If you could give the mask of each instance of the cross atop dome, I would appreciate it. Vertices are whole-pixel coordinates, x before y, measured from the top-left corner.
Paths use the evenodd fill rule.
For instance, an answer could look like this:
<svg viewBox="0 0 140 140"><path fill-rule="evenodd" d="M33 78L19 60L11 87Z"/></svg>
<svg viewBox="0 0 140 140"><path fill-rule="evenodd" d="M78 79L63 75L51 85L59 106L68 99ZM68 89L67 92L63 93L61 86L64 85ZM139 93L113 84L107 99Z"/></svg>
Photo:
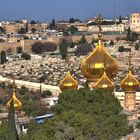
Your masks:
<svg viewBox="0 0 140 140"><path fill-rule="evenodd" d="M98 36L100 40L102 37L102 30L101 26L103 21L103 17L99 14L96 19L96 22L99 29L99 31Z"/></svg>

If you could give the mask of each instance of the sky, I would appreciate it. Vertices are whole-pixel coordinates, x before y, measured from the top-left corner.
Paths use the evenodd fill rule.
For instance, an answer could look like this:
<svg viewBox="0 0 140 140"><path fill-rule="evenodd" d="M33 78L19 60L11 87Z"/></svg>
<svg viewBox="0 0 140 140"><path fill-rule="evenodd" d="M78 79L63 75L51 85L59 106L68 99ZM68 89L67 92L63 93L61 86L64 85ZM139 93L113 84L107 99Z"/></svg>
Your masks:
<svg viewBox="0 0 140 140"><path fill-rule="evenodd" d="M87 19L96 16L100 14L105 17L114 19L116 15L117 16L121 16L120 15L124 16L127 15L132 12L140 12L140 0L0 0L0 20L17 20L26 19L30 20L47 21L51 21L53 18L57 20L66 20L72 17L82 19Z"/></svg>

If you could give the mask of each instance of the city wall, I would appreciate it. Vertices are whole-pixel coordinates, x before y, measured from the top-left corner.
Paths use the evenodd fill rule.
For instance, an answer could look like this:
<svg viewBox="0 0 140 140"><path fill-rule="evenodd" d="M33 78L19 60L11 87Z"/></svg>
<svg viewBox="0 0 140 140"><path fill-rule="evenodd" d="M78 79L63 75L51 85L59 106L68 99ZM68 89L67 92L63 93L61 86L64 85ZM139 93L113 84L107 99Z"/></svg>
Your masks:
<svg viewBox="0 0 140 140"><path fill-rule="evenodd" d="M22 47L24 52L31 52L31 47L33 43L34 45L34 43L38 41L36 40L22 40L19 42L4 42L0 43L0 51L4 50L5 51L7 52L10 51L13 53L16 53L16 48L20 46ZM46 40L41 40L41 42L48 42L50 41L55 43L59 45L60 43L60 39L63 37L48 37L48 39ZM113 40L117 38L118 37L124 37L124 35L118 35L120 36L114 35L105 35L104 34L103 39L108 40ZM70 36L66 37L66 39L71 40L74 42L78 42L81 38L81 36ZM88 42L92 42L93 39L97 39L99 37L96 35L87 35L85 36L87 41Z"/></svg>

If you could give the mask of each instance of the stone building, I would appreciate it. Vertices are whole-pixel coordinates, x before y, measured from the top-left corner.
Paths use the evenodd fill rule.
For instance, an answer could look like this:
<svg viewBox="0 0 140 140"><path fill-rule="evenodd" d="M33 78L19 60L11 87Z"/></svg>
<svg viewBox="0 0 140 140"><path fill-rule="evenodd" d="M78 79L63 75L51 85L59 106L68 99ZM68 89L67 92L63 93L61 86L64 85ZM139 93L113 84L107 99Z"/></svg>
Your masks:
<svg viewBox="0 0 140 140"><path fill-rule="evenodd" d="M129 24L132 31L139 32L140 32L140 13L133 13L131 14L130 15Z"/></svg>

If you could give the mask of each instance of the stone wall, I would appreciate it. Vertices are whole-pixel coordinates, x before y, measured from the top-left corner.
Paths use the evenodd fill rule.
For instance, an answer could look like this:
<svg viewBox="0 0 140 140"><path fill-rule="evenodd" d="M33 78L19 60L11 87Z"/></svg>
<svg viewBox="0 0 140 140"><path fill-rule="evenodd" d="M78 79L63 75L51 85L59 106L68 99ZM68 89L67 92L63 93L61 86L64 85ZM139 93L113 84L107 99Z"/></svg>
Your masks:
<svg viewBox="0 0 140 140"><path fill-rule="evenodd" d="M37 42L37 40L22 40L19 42L4 42L0 43L0 51L5 50L3 51L7 51L10 47L11 49L11 51L15 53L16 52L16 48L19 46L21 46L23 48L24 52L31 52L31 47L33 43ZM56 43L58 46L60 43L60 41L62 37L48 37L48 39L46 40L41 40L41 42L49 42L47 41L51 42L49 41ZM126 37L123 35L105 35L104 34L103 39L108 40L114 40L118 37ZM69 36L64 38L67 38L65 39L72 40L74 42L79 42L79 40L80 40L82 36ZM87 35L85 36L87 41L88 42L92 42L93 39L97 39L98 38L97 33L95 36L95 34L93 35Z"/></svg>

